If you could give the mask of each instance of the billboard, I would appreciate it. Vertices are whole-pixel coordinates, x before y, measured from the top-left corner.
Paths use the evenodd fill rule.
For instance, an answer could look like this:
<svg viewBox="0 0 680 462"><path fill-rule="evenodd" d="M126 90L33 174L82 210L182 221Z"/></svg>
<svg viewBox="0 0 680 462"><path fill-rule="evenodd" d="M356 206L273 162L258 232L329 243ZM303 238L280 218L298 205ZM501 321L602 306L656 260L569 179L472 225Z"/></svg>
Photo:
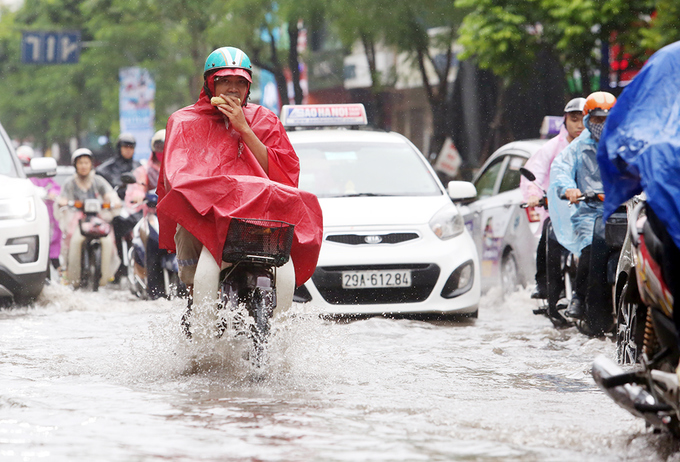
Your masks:
<svg viewBox="0 0 680 462"><path fill-rule="evenodd" d="M130 133L135 136L137 144L134 156L135 160L147 160L151 153L150 141L154 133L155 107L154 101L155 95L155 81L146 68L130 67L119 69L119 116L121 133Z"/></svg>

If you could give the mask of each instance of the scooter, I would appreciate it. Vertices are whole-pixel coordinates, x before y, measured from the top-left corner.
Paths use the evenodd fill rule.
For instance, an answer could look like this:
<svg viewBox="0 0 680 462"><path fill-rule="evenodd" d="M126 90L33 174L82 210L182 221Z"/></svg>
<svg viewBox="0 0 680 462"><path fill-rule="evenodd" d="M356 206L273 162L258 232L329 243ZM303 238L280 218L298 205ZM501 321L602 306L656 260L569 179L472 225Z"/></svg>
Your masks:
<svg viewBox="0 0 680 462"><path fill-rule="evenodd" d="M564 313L570 302L572 291L572 281L575 277L576 265L575 257L565 249L560 256L560 264L559 269L550 266L550 246L555 244L557 240L552 227L552 222L548 222L545 256L546 268L546 281L548 298L539 300L539 308L532 311L537 315L546 315L556 328L563 328L573 326L573 321L567 318ZM547 192L536 182L535 175L528 169L521 167L520 172L526 179L532 182L543 192L543 196L539 201L538 206L547 210L548 206ZM528 204L524 203L519 206L524 209L528 209ZM553 285L559 284L559 288Z"/></svg>
<svg viewBox="0 0 680 462"><path fill-rule="evenodd" d="M606 255L597 257L603 259L607 267L602 270L606 274L607 286L604 293L604 299L600 302L604 305L592 309L587 305L583 319L576 320L576 326L581 333L591 336L598 333L607 333L613 331L615 324L615 308L613 302L616 298L614 293L616 278L616 270L622 246L625 239L625 230L627 226L627 217L624 205L613 213L607 221L603 223L601 218L596 219L593 232L593 240L592 253L597 249L605 249ZM604 201L604 194L600 192L589 191L579 196L578 201L590 206ZM567 200L566 196L562 195L560 199ZM591 271L593 261L591 256ZM600 241L596 246L596 240Z"/></svg>
<svg viewBox="0 0 680 462"><path fill-rule="evenodd" d="M82 211L83 215L79 220L78 224L81 235L85 238L81 248L81 269L79 287L84 290L91 287L94 292L98 291L102 274L102 250L101 239L111 234L112 228L110 224L99 216L102 209L108 209L110 204L103 204L99 199L94 198L83 201L70 201L67 205Z"/></svg>
<svg viewBox="0 0 680 462"><path fill-rule="evenodd" d="M266 344L269 336L271 318L279 311L291 306L294 288L294 276L290 254L294 233L294 225L282 221L238 218L231 218L222 254L223 265L218 266L210 252L204 247L200 256L196 271L192 305L182 319L182 325L188 338L219 338L228 330L234 329L251 338L253 349L253 362L257 367L263 364ZM250 319L246 319L237 313L244 308Z"/></svg>
<svg viewBox="0 0 680 462"><path fill-rule="evenodd" d="M149 192L145 198L146 210L143 217L135 226L132 232L131 247L127 250L128 272L128 278L130 282L130 290L133 295L145 300L151 298L165 297L169 299L184 295L186 291L185 285L179 280L177 259L175 254L159 249L158 243L159 237L159 222L156 213L156 207L158 198L155 193Z"/></svg>
<svg viewBox="0 0 680 462"><path fill-rule="evenodd" d="M678 334L673 321L673 298L662 274L660 262L663 257L663 245L641 212L644 205L644 201L635 206L628 223L628 232L634 251L634 263L638 290L641 302L647 307L642 354L639 365L632 372L627 372L605 356L599 356L593 364L592 375L598 385L619 405L634 415L642 418L655 429L668 431L676 437L680 438L680 390L678 376L676 371L680 354L678 347Z"/></svg>

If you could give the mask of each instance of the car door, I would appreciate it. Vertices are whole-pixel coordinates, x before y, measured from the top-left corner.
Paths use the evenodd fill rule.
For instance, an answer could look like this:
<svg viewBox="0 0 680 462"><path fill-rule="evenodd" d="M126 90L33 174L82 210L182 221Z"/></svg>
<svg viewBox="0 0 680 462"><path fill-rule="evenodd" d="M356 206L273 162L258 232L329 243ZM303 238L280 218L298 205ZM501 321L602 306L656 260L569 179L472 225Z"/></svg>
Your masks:
<svg viewBox="0 0 680 462"><path fill-rule="evenodd" d="M480 270L482 290L486 290L499 284L500 267L506 232L511 225L517 223L517 212L521 211L517 205L521 199L518 189L519 183L519 169L527 160L526 154L509 150L491 160L474 182L478 193L477 200L469 204L464 215L466 225L474 239L480 259Z"/></svg>

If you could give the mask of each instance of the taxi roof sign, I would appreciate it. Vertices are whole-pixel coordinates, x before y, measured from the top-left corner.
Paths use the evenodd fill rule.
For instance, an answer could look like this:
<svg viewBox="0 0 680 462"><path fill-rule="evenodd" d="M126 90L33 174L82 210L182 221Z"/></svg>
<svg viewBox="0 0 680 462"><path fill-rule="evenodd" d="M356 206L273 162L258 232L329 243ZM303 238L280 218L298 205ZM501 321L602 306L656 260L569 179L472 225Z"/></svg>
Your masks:
<svg viewBox="0 0 680 462"><path fill-rule="evenodd" d="M348 126L367 125L367 117L364 105L360 103L353 104L326 104L304 105L283 105L281 112L281 121L284 126L291 127L308 127L331 126Z"/></svg>

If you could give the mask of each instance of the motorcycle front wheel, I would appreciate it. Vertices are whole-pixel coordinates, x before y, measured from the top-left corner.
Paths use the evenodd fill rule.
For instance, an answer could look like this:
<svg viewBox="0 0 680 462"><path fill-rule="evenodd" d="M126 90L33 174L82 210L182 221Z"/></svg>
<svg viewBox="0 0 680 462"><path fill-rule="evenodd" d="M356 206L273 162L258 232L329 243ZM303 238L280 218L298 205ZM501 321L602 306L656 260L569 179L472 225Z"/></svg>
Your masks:
<svg viewBox="0 0 680 462"><path fill-rule="evenodd" d="M251 331L253 340L253 346L255 354L255 365L260 366L264 361L265 350L269 335L270 329L270 320L272 316L274 308L274 292L272 289L258 288L253 289L250 295L251 299L247 305L250 314L254 321Z"/></svg>

